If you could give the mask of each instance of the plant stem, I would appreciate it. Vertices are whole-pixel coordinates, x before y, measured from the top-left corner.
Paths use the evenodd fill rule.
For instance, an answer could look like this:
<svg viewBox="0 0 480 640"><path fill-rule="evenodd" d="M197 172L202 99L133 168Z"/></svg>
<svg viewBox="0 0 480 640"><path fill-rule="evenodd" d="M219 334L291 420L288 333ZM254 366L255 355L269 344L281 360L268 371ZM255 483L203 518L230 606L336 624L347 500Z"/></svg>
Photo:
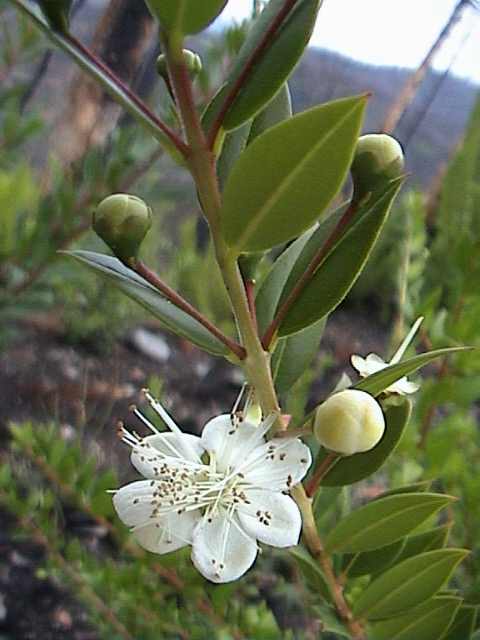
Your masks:
<svg viewBox="0 0 480 640"><path fill-rule="evenodd" d="M340 458L339 454L334 452L330 452L321 463L316 470L310 480L306 483L305 488L306 494L310 497L314 495L319 487L321 482L325 476L328 472Z"/></svg>
<svg viewBox="0 0 480 640"><path fill-rule="evenodd" d="M293 304L294 304L314 275L316 271L328 254L334 245L342 235L351 221L358 209L358 203L355 201L350 204L330 235L317 253L313 258L303 274L279 308L275 317L267 329L262 339L262 343L265 349L268 349L278 330Z"/></svg>
<svg viewBox="0 0 480 640"><path fill-rule="evenodd" d="M135 272L146 280L162 293L162 294L176 306L184 311L189 315L196 320L221 342L225 345L241 360L245 357L245 349L236 342L227 336L219 329L205 316L173 289L160 279L158 275L146 266L143 262L138 260L129 265Z"/></svg>
<svg viewBox="0 0 480 640"><path fill-rule="evenodd" d="M312 501L307 495L302 485L297 485L291 492L299 507L302 514L303 528L303 538L312 556L317 560L326 580L338 614L348 629L351 635L353 640L366 640L366 635L362 625L359 621L355 620L343 593L343 588L333 569L332 562L330 556L326 551L317 530L312 508Z"/></svg>
<svg viewBox="0 0 480 640"><path fill-rule="evenodd" d="M280 417L280 409L273 384L270 367L270 355L263 349L251 315L244 283L236 259L225 243L220 231L221 197L216 174L215 157L208 145L194 102L191 82L182 54L182 43L173 38L169 40L165 37L164 47L173 88L189 145L187 156L191 172L196 184L203 211L209 223L217 259L231 302L242 344L246 352L246 356L241 362L248 381L255 390L264 415L276 413L278 417L275 427L279 430L284 430L285 426Z"/></svg>

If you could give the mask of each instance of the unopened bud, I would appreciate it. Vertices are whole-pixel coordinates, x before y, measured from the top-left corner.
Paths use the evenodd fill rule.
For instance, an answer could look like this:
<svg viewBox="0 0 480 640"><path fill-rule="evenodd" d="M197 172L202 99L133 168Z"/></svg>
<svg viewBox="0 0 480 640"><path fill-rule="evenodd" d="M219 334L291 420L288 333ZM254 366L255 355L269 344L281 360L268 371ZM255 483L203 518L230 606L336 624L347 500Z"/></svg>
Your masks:
<svg viewBox="0 0 480 640"><path fill-rule="evenodd" d="M385 421L380 405L372 396L365 392L353 389L348 389L334 394L318 407L315 414L314 433L320 444L329 450L347 456L370 450L379 442L383 435L385 428Z"/></svg>
<svg viewBox="0 0 480 640"><path fill-rule="evenodd" d="M145 202L138 197L126 194L114 194L104 199L98 206L93 215L93 227L98 236L106 243L117 257L125 263L137 257L142 242L151 226L151 210Z"/></svg>
<svg viewBox="0 0 480 640"><path fill-rule="evenodd" d="M404 156L402 148L396 139L386 134L370 134L359 137L351 169L351 173L354 185L354 199L359 200L372 191L393 179L400 177L404 170Z"/></svg>
<svg viewBox="0 0 480 640"><path fill-rule="evenodd" d="M40 0L39 4L48 22L52 28L63 33L68 32L69 22L69 14L73 0Z"/></svg>
<svg viewBox="0 0 480 640"><path fill-rule="evenodd" d="M199 74L202 69L202 62L199 55L187 49L183 49L183 60L192 78ZM159 75L163 78L168 76L167 64L165 54L160 54L156 61L156 68Z"/></svg>

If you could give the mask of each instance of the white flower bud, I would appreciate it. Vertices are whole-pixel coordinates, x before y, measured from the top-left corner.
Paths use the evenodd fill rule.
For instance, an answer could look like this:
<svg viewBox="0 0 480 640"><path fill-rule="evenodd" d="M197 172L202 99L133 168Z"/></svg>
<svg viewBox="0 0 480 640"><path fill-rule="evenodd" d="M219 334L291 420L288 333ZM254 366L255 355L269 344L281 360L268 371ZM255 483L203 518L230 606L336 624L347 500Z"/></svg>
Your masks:
<svg viewBox="0 0 480 640"><path fill-rule="evenodd" d="M314 426L314 433L321 445L330 450L346 456L370 450L379 442L383 435L385 428L385 421L380 405L372 396L365 392L353 389L348 389L332 395L322 404L316 410Z"/></svg>

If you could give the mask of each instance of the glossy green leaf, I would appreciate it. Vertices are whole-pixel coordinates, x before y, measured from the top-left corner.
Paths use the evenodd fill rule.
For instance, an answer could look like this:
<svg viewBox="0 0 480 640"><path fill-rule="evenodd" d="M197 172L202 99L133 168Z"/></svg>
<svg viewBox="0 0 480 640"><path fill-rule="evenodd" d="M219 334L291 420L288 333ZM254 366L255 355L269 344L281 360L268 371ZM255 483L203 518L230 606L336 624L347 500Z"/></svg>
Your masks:
<svg viewBox="0 0 480 640"><path fill-rule="evenodd" d="M334 101L306 111L287 120L268 130L253 141L241 156L231 172L225 188L222 215L222 232L227 243L235 253L264 250L298 236L315 222L341 187L346 177L362 122L366 100L365 96Z"/></svg>
<svg viewBox="0 0 480 640"><path fill-rule="evenodd" d="M441 640L469 640L474 631L476 623L478 608L477 606L465 605L461 605L458 609L446 635Z"/></svg>
<svg viewBox="0 0 480 640"><path fill-rule="evenodd" d="M11 0L15 5L31 18L35 25L41 29L54 44L64 51L67 55L108 92L113 99L117 102L136 120L158 140L162 143L164 147L176 157L178 153L172 143L147 115L142 108L138 105L103 71L95 65L69 41L68 36L63 35L57 31L53 31L37 5L30 0Z"/></svg>
<svg viewBox="0 0 480 640"><path fill-rule="evenodd" d="M353 612L355 616L375 620L393 617L421 604L436 594L449 579L456 566L465 558L469 551L461 549L442 549L427 552L406 560L383 573L377 579L373 581L354 603Z"/></svg>
<svg viewBox="0 0 480 640"><path fill-rule="evenodd" d="M137 302L161 321L171 331L189 340L206 351L218 355L228 355L228 350L222 343L193 318L167 300L152 286L145 280L123 264L117 258L93 252L80 250L64 252L109 280L129 297Z"/></svg>
<svg viewBox="0 0 480 640"><path fill-rule="evenodd" d="M450 531L452 525L443 525L428 530L418 534L409 536L406 538L404 547L401 552L397 561L400 562L416 555L429 551L442 548L446 545Z"/></svg>
<svg viewBox="0 0 480 640"><path fill-rule="evenodd" d="M428 600L421 606L404 615L398 616L393 619L374 624L372 628L371 640L441 640L459 610L462 600L458 598L449 596L439 596ZM469 636L457 636L456 640L467 640Z"/></svg>
<svg viewBox="0 0 480 640"><path fill-rule="evenodd" d="M262 282L256 296L256 304L257 320L260 333L263 334L272 320L283 290L293 267L306 244L314 232L314 229L310 229L303 234L288 246L275 261L273 265Z"/></svg>
<svg viewBox="0 0 480 640"><path fill-rule="evenodd" d="M228 0L145 0L152 14L157 17L161 25L166 31L175 32L182 34L194 34L204 29L220 14L227 3Z"/></svg>
<svg viewBox="0 0 480 640"><path fill-rule="evenodd" d="M260 135L272 127L286 120L292 116L292 108L290 91L287 83L285 83L276 95L253 120L248 142L249 144Z"/></svg>
<svg viewBox="0 0 480 640"><path fill-rule="evenodd" d="M295 559L301 572L314 594L320 594L326 601L331 601L331 597L328 584L318 564L315 560L303 546L298 545L289 549L290 553Z"/></svg>
<svg viewBox="0 0 480 640"><path fill-rule="evenodd" d="M302 54L310 38L321 2L317 0L297 0L295 7L281 20L285 4L284 0L271 0L252 25L229 73L227 82L214 98L208 109L210 113L209 122L213 121L218 113L222 111L226 100L231 102L221 125L227 130L234 129L254 116L272 99L285 83ZM265 36L270 30L271 25L278 23L278 27L266 46L264 46ZM240 77L244 78L241 89L231 101L230 97ZM252 56L255 56L255 64L251 67ZM245 68L251 69L245 74Z"/></svg>
<svg viewBox="0 0 480 640"><path fill-rule="evenodd" d="M403 493L420 492L429 490L432 484L432 480L426 480L394 488L381 494L381 497L385 497L389 495L395 495Z"/></svg>
<svg viewBox="0 0 480 640"><path fill-rule="evenodd" d="M453 498L442 494L430 493L407 493L374 500L362 507L352 512L337 524L327 537L325 543L326 549L330 552L345 552L354 553L372 550L388 545L402 538L416 528L432 515L450 503Z"/></svg>
<svg viewBox="0 0 480 640"><path fill-rule="evenodd" d="M238 158L245 148L247 144L252 123L249 121L235 130L226 134L220 155L217 162L217 173L220 190L223 191L229 175Z"/></svg>
<svg viewBox="0 0 480 640"><path fill-rule="evenodd" d="M248 144L266 130L292 116L290 93L286 83L272 101L256 116L254 120L250 120L238 128L233 131L228 132L225 136L221 152L217 162L217 173L221 190L223 191L228 177L232 168L240 155Z"/></svg>
<svg viewBox="0 0 480 640"><path fill-rule="evenodd" d="M353 388L365 391L374 396L378 396L381 393L389 386L404 376L407 376L430 363L438 358L469 349L469 347L450 347L436 350L424 353L402 361L397 364L391 365L365 378L353 385Z"/></svg>
<svg viewBox="0 0 480 640"><path fill-rule="evenodd" d="M333 607L328 606L325 602L319 604L315 604L312 608L315 613L321 621L322 632L326 633L333 634L335 638L346 638L350 640L351 636L349 631L339 619L337 614Z"/></svg>
<svg viewBox="0 0 480 640"><path fill-rule="evenodd" d="M356 577L360 576L380 573L389 567L393 565L400 555L406 540L402 539L398 541L371 551L355 554L348 554L343 557L343 570L347 572L349 577Z"/></svg>
<svg viewBox="0 0 480 640"><path fill-rule="evenodd" d="M317 353L326 323L326 318L322 320L301 332L289 337L279 340L272 359L272 368L275 385L278 393L283 394L290 390L295 383L308 368Z"/></svg>
<svg viewBox="0 0 480 640"><path fill-rule="evenodd" d="M399 443L408 424L412 406L409 400L403 397L396 400L396 404L391 404L384 409L386 427L385 432L381 440L374 448L367 452L355 454L349 457L341 458L325 476L322 481L323 486L339 486L353 484L371 475L380 468L395 450ZM328 453L322 450L318 457L319 463Z"/></svg>
<svg viewBox="0 0 480 640"><path fill-rule="evenodd" d="M333 247L324 259L287 314L279 329L279 335L290 335L317 321L335 309L348 293L360 274L387 218L393 201L401 186L402 178L391 183L384 189L374 195L362 211L358 212L356 220Z"/></svg>

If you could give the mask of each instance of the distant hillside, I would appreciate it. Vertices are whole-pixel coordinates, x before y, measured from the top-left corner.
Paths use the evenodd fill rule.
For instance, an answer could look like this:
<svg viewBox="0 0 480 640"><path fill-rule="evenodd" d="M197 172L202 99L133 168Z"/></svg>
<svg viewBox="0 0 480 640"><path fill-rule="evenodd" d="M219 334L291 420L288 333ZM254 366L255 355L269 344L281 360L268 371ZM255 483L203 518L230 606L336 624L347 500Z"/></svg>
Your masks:
<svg viewBox="0 0 480 640"><path fill-rule="evenodd" d="M399 125L396 135L403 144L407 143L406 150L408 170L412 172L412 179L425 186L434 175L439 164L448 158L449 152L462 135L467 119L472 108L479 88L472 83L450 75L442 80L442 73L430 71L427 76L417 96ZM295 111L302 110L320 102L367 91L372 93L366 116L365 132L373 132L379 129L388 108L411 71L394 67L379 67L363 64L329 51L310 47L292 78L291 85ZM421 122L414 136L410 135L420 118ZM433 101L422 119L425 108L434 96Z"/></svg>

